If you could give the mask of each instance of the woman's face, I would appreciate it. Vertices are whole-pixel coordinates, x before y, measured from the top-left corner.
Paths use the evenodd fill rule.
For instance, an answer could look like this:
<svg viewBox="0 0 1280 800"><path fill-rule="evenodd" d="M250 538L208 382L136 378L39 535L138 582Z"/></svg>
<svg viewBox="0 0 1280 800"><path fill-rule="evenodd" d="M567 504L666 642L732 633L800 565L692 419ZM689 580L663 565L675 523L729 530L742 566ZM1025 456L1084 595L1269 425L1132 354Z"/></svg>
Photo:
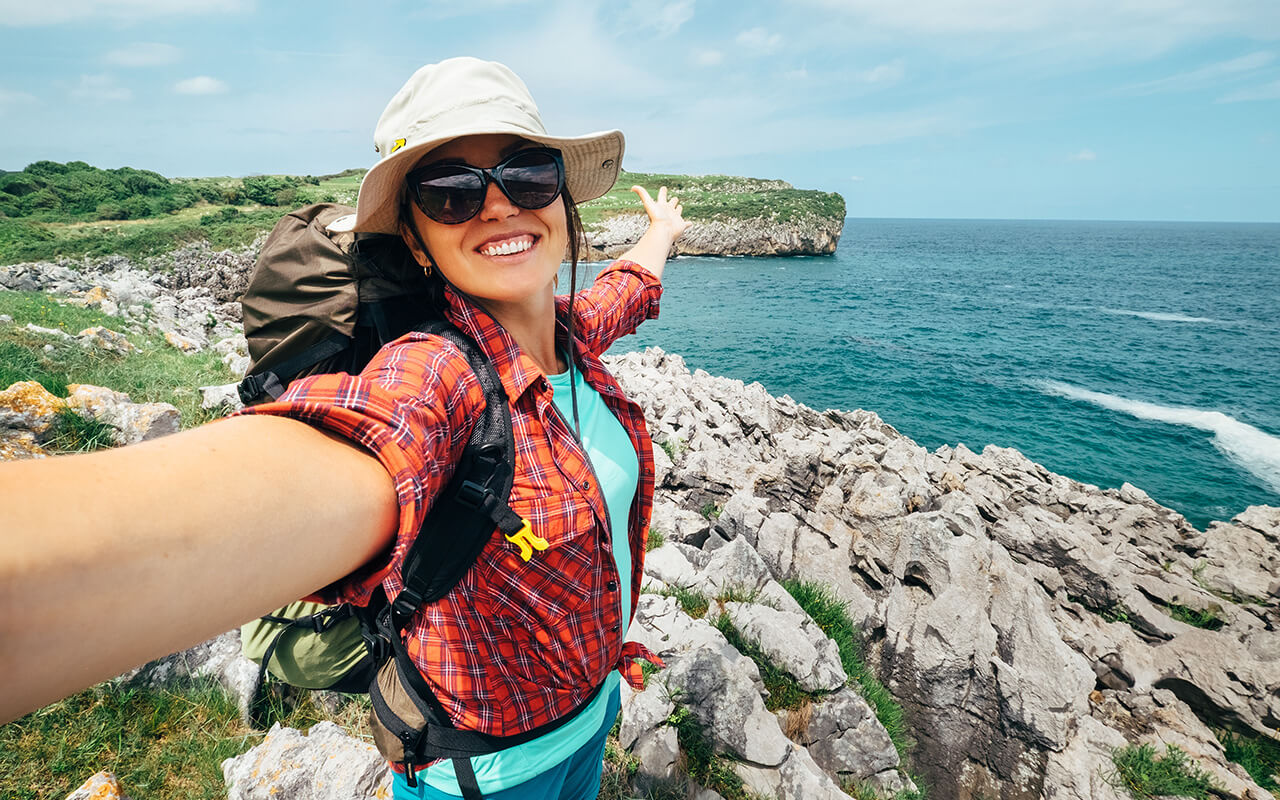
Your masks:
<svg viewBox="0 0 1280 800"><path fill-rule="evenodd" d="M532 210L517 207L494 183L489 182L483 208L471 219L459 224L448 225L429 219L415 203L410 203L411 213L435 266L450 283L469 296L505 305L522 304L534 298L549 298L553 292L554 280L569 243L564 202L560 197L544 208ZM533 144L512 135L477 135L451 141L435 149L420 161L418 167L455 158L475 167L491 168L513 152ZM507 254L498 252L503 247L518 250L527 243L528 249ZM416 250L412 235L405 235L406 242Z"/></svg>

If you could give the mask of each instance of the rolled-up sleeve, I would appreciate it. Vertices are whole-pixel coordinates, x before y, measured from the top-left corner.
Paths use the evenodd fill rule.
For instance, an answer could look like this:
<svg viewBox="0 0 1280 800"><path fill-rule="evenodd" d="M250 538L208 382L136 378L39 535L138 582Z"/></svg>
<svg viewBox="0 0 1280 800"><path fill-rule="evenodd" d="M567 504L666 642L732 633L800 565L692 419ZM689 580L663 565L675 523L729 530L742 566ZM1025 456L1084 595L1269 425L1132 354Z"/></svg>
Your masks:
<svg viewBox="0 0 1280 800"><path fill-rule="evenodd" d="M420 528L431 503L451 475L469 433L473 410L484 404L483 390L462 353L448 341L415 332L383 348L358 376L341 373L317 375L295 381L278 400L240 411L244 414L267 414L294 418L358 444L378 459L392 478L400 510L396 538L390 549L339 581L318 591L313 597L323 602L366 604L373 591L396 570Z"/></svg>
<svg viewBox="0 0 1280 800"><path fill-rule="evenodd" d="M589 352L600 355L620 337L633 333L642 322L658 317L662 286L659 279L639 264L625 260L617 260L597 276L591 286L579 292L574 301L575 337L584 343ZM557 300L563 312L568 303L568 296L559 296Z"/></svg>

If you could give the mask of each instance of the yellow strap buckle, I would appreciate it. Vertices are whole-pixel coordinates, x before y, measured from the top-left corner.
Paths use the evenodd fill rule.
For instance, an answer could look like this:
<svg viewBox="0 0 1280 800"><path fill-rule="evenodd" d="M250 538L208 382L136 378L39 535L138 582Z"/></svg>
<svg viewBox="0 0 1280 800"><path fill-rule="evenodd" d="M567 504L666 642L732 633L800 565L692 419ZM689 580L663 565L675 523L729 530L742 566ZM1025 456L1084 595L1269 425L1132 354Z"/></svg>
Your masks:
<svg viewBox="0 0 1280 800"><path fill-rule="evenodd" d="M519 546L520 550L520 557L527 562L531 560L534 550L542 551L549 547L549 543L544 539L534 534L530 522L522 519L523 527L513 535L503 535L509 541Z"/></svg>

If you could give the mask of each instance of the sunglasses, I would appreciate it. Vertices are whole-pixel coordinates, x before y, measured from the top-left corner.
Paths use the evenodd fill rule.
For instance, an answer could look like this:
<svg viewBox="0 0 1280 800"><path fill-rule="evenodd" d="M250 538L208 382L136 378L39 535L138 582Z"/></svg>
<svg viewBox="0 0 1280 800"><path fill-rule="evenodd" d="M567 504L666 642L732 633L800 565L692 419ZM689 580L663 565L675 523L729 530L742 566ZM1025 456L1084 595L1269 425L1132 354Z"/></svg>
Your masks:
<svg viewBox="0 0 1280 800"><path fill-rule="evenodd" d="M473 218L483 207L490 180L495 183L511 202L522 209L533 210L549 206L564 189L564 168L562 155L558 150L547 148L531 148L517 151L492 168L480 168L461 163L432 164L413 170L406 178L410 192L425 215L442 224L460 224Z"/></svg>

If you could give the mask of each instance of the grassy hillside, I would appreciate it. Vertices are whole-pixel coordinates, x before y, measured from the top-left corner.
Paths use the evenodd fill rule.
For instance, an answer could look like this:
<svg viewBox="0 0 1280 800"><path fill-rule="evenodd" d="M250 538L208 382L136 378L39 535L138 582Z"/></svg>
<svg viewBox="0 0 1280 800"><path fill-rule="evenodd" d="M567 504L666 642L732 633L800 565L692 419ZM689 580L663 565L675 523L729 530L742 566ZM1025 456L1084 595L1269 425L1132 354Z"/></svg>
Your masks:
<svg viewBox="0 0 1280 800"><path fill-rule="evenodd" d="M119 254L137 258L155 255L193 241L206 240L217 248L243 247L268 230L287 210L323 200L354 205L364 170L355 169L328 176L264 176L167 179L155 173L129 169L101 170L82 163L37 162L21 172L0 172L0 264L71 257ZM845 205L839 194L795 189L785 182L726 176L690 176L623 172L613 191L579 207L586 225L620 214L643 212L630 186L640 183L655 195L661 184L680 194L688 220L772 218L783 222L811 215L843 219Z"/></svg>

